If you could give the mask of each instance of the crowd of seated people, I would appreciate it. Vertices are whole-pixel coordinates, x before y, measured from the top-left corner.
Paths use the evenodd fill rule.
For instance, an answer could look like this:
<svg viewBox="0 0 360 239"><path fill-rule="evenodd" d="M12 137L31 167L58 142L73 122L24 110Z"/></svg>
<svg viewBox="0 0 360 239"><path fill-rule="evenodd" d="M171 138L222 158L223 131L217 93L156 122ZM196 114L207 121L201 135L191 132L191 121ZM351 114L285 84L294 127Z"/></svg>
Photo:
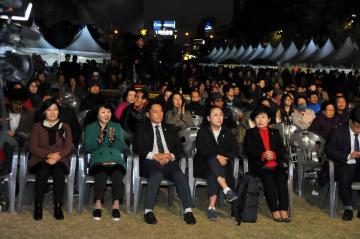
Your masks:
<svg viewBox="0 0 360 239"><path fill-rule="evenodd" d="M153 211L159 182L164 178L172 180L179 186L178 190L184 210L184 220L189 224L194 224L196 220L192 213L189 187L182 185L186 180L177 163L182 154L182 147L177 135L178 131L195 125L193 116L197 115L203 117L203 124L198 132L196 143L195 175L207 178L209 202L208 215L209 220L217 220L215 205L221 190L229 203L235 200L233 179L231 175L233 168L232 160L239 151L239 143L244 143L245 153L249 156L250 172L262 179L267 203L275 221L289 222L285 167L287 163L283 146L277 131L271 128L276 123L294 124L302 130L309 130L328 140L335 128L348 125L350 114L349 102L358 96L357 88L347 89L348 85L353 85L355 74L319 71L314 73L296 72L267 68L257 69L249 67L228 69L221 66L212 68L185 63L174 70L168 72L167 77L173 79L167 84L165 79L159 79L161 84L147 85L141 89L135 89L116 62L112 61L111 66L93 64L81 68L75 75L60 71L53 75L40 71L25 85L7 83L5 93L8 106L9 127L6 143L3 148L8 166L14 148L13 144L25 144L30 134L30 171L36 175L34 219L42 219L42 205L47 178L51 175L59 180L54 180L54 214L57 219L63 219L61 195L64 175L68 172L67 165L69 154L74 146L83 144L86 152L91 154L90 173L95 176L94 219L101 220L101 210L104 199L105 179L111 176L113 183L113 205L112 218L117 221L120 217L119 207L122 200L122 181L126 168L121 155L127 147L134 145L134 152L140 155L141 174L150 179L145 201L144 220L150 224L156 224L157 220ZM78 97L81 111L88 111L84 125L78 124L75 110L61 103L66 92L70 92ZM111 100L102 94L103 89L115 89L123 92L123 97ZM244 127L242 141L235 137L244 120L252 120L256 128ZM158 89L159 96L154 99L149 99L150 90ZM39 143L40 134L49 141L45 145ZM111 139L112 128L116 133L116 140ZM351 93L352 98L348 98L344 89ZM250 117L244 113L254 111ZM50 151L41 147L51 147Z"/></svg>

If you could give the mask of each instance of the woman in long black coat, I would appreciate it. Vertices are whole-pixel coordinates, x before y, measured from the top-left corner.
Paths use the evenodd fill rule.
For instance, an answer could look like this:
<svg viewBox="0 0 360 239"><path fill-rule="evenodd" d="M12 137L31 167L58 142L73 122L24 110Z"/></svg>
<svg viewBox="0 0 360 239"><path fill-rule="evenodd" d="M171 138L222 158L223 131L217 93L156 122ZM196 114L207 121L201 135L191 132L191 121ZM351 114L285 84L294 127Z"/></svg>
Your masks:
<svg viewBox="0 0 360 239"><path fill-rule="evenodd" d="M289 199L288 195L287 180L288 159L284 145L278 130L274 129L268 127L270 120L268 110L266 107L259 107L252 112L251 119L255 121L256 127L247 130L244 142L244 149L249 158L249 169L250 173L261 178L267 203L271 211L273 219L278 222L290 222L288 215Z"/></svg>
<svg viewBox="0 0 360 239"><path fill-rule="evenodd" d="M209 112L207 119L209 121L209 125L204 125L199 129L196 140L196 146L197 152L194 161L194 168L195 176L205 178L207 179L208 187L208 195L210 200L209 204L208 215L209 220L216 220L217 218L215 211L215 207L219 191L223 190L227 202L231 202L238 199L232 189L234 186L234 179L232 175L233 169L233 161L237 148L236 141L231 131L225 127L222 127L224 116L223 111L218 107L212 107Z"/></svg>

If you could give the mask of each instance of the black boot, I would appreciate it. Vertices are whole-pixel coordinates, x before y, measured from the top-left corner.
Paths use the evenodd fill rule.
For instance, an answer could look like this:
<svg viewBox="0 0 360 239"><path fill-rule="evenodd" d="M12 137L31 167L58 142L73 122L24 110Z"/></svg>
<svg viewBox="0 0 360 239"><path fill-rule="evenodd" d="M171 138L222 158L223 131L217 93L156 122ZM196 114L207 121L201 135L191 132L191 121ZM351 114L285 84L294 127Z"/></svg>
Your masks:
<svg viewBox="0 0 360 239"><path fill-rule="evenodd" d="M34 213L33 216L34 220L42 220L43 216L42 209L42 204L40 203L35 203Z"/></svg>
<svg viewBox="0 0 360 239"><path fill-rule="evenodd" d="M54 216L56 219L57 220L62 220L64 219L64 215L62 209L62 204L60 203L56 203L54 207Z"/></svg>

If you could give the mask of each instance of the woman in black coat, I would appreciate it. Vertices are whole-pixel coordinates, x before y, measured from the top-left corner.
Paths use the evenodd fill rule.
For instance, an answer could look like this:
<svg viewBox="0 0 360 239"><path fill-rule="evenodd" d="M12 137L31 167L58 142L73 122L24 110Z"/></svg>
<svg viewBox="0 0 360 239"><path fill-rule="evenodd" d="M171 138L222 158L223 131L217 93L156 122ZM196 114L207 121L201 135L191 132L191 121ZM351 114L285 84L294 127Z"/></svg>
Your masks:
<svg viewBox="0 0 360 239"><path fill-rule="evenodd" d="M249 158L249 169L250 173L261 178L267 203L272 213L273 219L278 222L290 222L288 215L289 200L288 196L287 179L288 160L283 142L279 133L278 130L274 129L268 127L270 120L268 110L266 107L259 107L252 112L251 119L256 122L256 127L247 130L244 142L244 149Z"/></svg>
<svg viewBox="0 0 360 239"><path fill-rule="evenodd" d="M224 192L225 196L227 202L232 202L237 199L236 195L230 188L234 188L234 179L232 175L233 167L233 160L237 148L236 141L231 131L225 127L222 127L224 116L223 112L220 108L215 106L210 109L207 118L210 124L208 125L204 125L199 129L196 140L196 146L197 152L194 161L194 173L196 177L207 178L209 202L208 215L209 220L216 220L217 218L215 211L215 207L218 193L219 193L220 189Z"/></svg>

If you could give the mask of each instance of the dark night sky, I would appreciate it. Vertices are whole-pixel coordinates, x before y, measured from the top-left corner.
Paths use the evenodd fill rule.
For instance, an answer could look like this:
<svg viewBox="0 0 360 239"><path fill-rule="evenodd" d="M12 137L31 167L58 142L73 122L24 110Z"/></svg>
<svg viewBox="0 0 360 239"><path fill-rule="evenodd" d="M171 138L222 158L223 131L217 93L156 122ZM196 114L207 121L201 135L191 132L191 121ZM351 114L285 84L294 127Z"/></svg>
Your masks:
<svg viewBox="0 0 360 239"><path fill-rule="evenodd" d="M148 23L152 21L157 19L162 20L175 20L179 23L183 23L184 20L186 24L190 29L185 29L187 30L194 31L195 27L199 22L201 18L211 16L215 16L217 20L217 25L225 24L229 24L232 18L232 6L233 0L213 1L215 0L144 0L144 11L145 22Z"/></svg>

